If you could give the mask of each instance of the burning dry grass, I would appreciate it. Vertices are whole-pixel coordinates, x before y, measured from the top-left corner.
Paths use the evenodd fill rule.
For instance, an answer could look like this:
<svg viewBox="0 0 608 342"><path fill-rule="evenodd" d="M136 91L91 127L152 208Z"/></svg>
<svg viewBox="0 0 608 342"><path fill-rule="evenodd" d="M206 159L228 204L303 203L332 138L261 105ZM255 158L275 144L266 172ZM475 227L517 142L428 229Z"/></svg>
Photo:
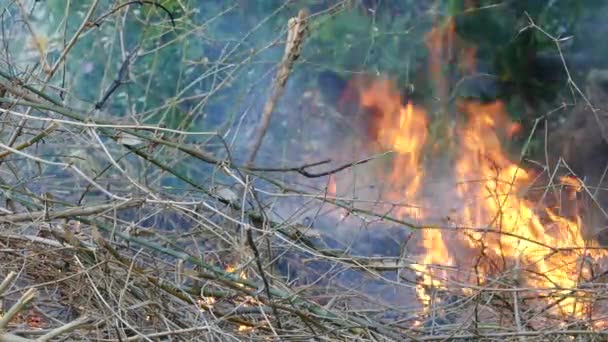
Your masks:
<svg viewBox="0 0 608 342"><path fill-rule="evenodd" d="M203 158L243 187L205 186L190 181L198 189L195 196L179 196L125 177L118 167L112 177L74 180L95 187L99 193L88 197L89 205L78 204L69 191L62 200L1 185L11 199L1 218L4 226L0 235L1 274L5 278L12 271L18 275L2 295L5 318L21 295L34 288L38 294L18 316L13 314L1 332L33 339L58 330L66 339L108 341L189 339L202 340L413 340L430 341L480 339L487 340L605 339L606 291L602 252L580 236L581 223L525 195L532 177L502 153L495 127L507 136L512 129L497 117L480 114L503 114L501 105L483 106L473 103L463 108L481 115L456 129L465 139L456 145L463 148L451 165L455 183L441 183L442 197L434 197L425 172L430 163L422 154L425 139L423 109L412 103L391 105L393 109L381 116L388 128L377 132L381 143L401 153L378 169L373 160L359 166L370 166L386 185L383 198L372 200L298 189L280 179L263 176L282 193L252 186L244 175L260 175L245 166L229 165L191 148L120 126L112 128L124 133L137 134L145 141L181 151L191 158ZM241 196L252 198L269 203L297 203L297 209L279 211L263 206L242 207ZM86 122L77 112L48 103L43 104L71 117L60 125L69 132L71 122ZM20 153L22 170L34 170L30 163L55 166L15 148L9 152ZM572 199L582 184L565 178L563 196ZM164 172L177 171L140 149L141 156ZM343 191L348 172L331 172L336 192ZM66 134L58 130L45 133L47 142L64 141ZM128 180L123 188L113 190L100 184L113 184L114 177ZM281 170L320 179L302 167ZM417 205L406 208L389 202L406 198ZM110 154L125 148L109 141L104 144ZM411 175L418 183L410 183L398 175ZM373 89L390 90L390 82ZM18 116L18 107L4 112ZM307 223L301 218L312 212Z"/></svg>
<svg viewBox="0 0 608 342"><path fill-rule="evenodd" d="M604 324L606 304L597 294L604 289L605 252L587 233L576 204L583 186L577 178L565 177L536 194L530 189L537 186L540 178L531 171L525 170L512 160L502 146L518 127L509 120L505 107L501 102L485 103L461 101L456 109L466 120L456 120L451 151L446 155L434 155L425 159L425 145L434 144L426 140L426 111L410 103L403 105L398 93L388 80L373 80L368 87L360 87L360 104L380 120L377 139L380 150L389 149L395 152L389 168L379 167L373 177L387 185L370 197L381 198L370 210L382 211L395 222L418 229L419 251L407 255L419 261L411 265L418 277L415 287L425 320L416 324L423 326L433 326L439 321L437 330L446 329L446 322L458 322L464 326L493 322L503 327L511 326L519 330L540 330L552 325L564 326L581 324L598 329ZM546 200L548 190L552 189L557 201ZM332 190L345 187L339 183L330 185ZM450 163L437 163L438 159L449 159ZM444 182L438 183L432 178L438 175ZM408 206L395 206L395 202L412 204ZM435 172L437 165L441 166L441 172Z"/></svg>
<svg viewBox="0 0 608 342"><path fill-rule="evenodd" d="M326 340L464 340L474 338L489 340L546 340L570 340L572 335L597 341L604 340L601 304L606 295L603 274L594 274L593 278L564 289L531 287L522 280L529 277L528 270L517 266L495 265L491 270L480 261L472 270L448 264L444 259L420 269L411 257L356 257L347 252L320 248L314 234L302 230L284 231L282 235L310 253L307 261L301 256L289 264L297 269L297 279L287 280L268 269L266 276L272 278L273 293L269 299L261 286L259 273L254 265L239 267L231 264L215 271L209 270L210 265L192 260L185 256L177 261L165 253L175 254L170 248L161 246L159 237L146 237L143 249L137 236L121 236L114 240L97 232L98 227L82 225L74 235L72 228L44 224L36 236L19 233L23 227L14 226L3 231L0 252L3 276L15 271L16 281L2 294L5 311L25 292L34 288L39 295L5 327L11 333L35 339L73 322L79 323L62 334L70 340L161 340L171 338L205 340L299 340L311 338L314 330L317 337ZM425 296L419 304L415 303L414 291L405 294L390 303L374 290L372 283L385 285L384 291L396 291L392 287L421 290ZM552 309L573 298L582 303L593 304L595 310L579 315L563 314ZM356 283L343 281L333 283L328 279L347 272ZM312 275L309 282L303 280L311 267L325 269ZM462 281L478 277L477 284ZM229 261L230 253L222 258ZM288 260L294 256L282 255Z"/></svg>
<svg viewBox="0 0 608 342"><path fill-rule="evenodd" d="M442 100L438 110L448 122L435 132L428 127L436 119L434 110L402 98L390 79L362 78L354 80L357 102L372 118L364 139L359 138L355 147L380 155L314 173L329 162L316 162L302 166L265 168L242 165L232 159L232 151L206 152L209 134L138 125L123 125L111 116L72 108L0 71L3 116L17 144L2 144L0 188L6 207L0 207L0 301L0 340L17 341L50 339L108 341L204 340L443 341L451 340L522 341L600 341L608 339L608 318L605 251L586 235L577 205L585 185L573 177L539 185L533 171L524 169L503 150L504 142L519 128L509 121L505 103L465 101L451 109L449 87L440 69L446 59L462 59L458 66L464 74L475 69L475 48L459 49L453 19L429 32L430 71ZM292 66L284 64L266 116L268 121ZM269 122L264 123L250 154L252 163ZM183 165L205 166L195 177L183 171ZM437 148L437 137L443 133L450 146ZM558 194L559 201L552 203L547 194ZM183 137L204 136L195 143ZM288 54L292 63L300 49Z"/></svg>

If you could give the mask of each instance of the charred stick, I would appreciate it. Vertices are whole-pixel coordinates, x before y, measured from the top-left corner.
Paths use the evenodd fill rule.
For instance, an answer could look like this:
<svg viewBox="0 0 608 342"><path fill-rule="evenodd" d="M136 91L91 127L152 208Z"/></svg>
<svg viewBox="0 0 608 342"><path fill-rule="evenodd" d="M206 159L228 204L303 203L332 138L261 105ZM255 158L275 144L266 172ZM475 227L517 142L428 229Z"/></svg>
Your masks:
<svg viewBox="0 0 608 342"><path fill-rule="evenodd" d="M155 1L147 0L134 0L132 1L128 1L124 3L117 6L108 12L102 15L98 18L92 22L87 24L90 27L99 27L104 20L118 11L123 8L134 4L142 6L147 5L151 5L157 7L163 11L167 14L171 22L173 28L176 28L174 16L171 11L167 9L164 5L159 2Z"/></svg>
<svg viewBox="0 0 608 342"><path fill-rule="evenodd" d="M252 251L253 252L256 264L264 285L264 290L269 300L272 300L272 295L270 291L270 284L266 276L264 268L262 264L261 257L258 249L255 243L253 236L252 229L248 225L245 227L246 231L246 239L247 243ZM280 316L277 309L273 306L273 310L277 320L277 328L282 329L281 321Z"/></svg>
<svg viewBox="0 0 608 342"><path fill-rule="evenodd" d="M366 158L355 162L347 163L333 169L327 171L316 173L310 172L306 170L309 168L320 165L329 163L332 160L325 160L297 167L285 168L271 168L251 167L247 166L243 167L245 169L249 171L276 172L296 172L308 178L317 178L331 175L337 173L346 169L352 167L359 165L364 164L378 157L377 155L372 157ZM238 168L240 166L234 166Z"/></svg>
<svg viewBox="0 0 608 342"><path fill-rule="evenodd" d="M252 250L253 251L256 263L257 266L264 285L264 290L269 300L272 300L273 297L270 291L270 284L265 273L261 260L260 254L255 244L253 237L252 230L251 228L247 228L246 232L247 238L247 242ZM273 306L272 309L275 316L277 320L277 328L282 329L281 319L277 308Z"/></svg>
<svg viewBox="0 0 608 342"><path fill-rule="evenodd" d="M102 97L100 101L95 104L95 109L100 110L112 95L119 87L127 82L129 70L130 65L136 61L137 57L137 53L139 49L139 46L137 46L127 55L121 66L117 77L106 91Z"/></svg>
<svg viewBox="0 0 608 342"><path fill-rule="evenodd" d="M268 128L275 106L283 92L288 78L294 63L299 57L308 26L308 12L305 10L300 10L297 17L289 18L288 25L287 41L284 54L277 73L271 95L266 102L261 117L261 121L250 148L249 155L246 162L246 166L253 163Z"/></svg>

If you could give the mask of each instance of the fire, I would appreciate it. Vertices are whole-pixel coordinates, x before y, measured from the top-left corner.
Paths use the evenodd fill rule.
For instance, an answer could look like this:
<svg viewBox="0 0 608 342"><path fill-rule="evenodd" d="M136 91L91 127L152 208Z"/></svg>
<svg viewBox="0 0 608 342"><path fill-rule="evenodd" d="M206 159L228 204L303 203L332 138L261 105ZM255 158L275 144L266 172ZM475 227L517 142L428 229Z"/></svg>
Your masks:
<svg viewBox="0 0 608 342"><path fill-rule="evenodd" d="M235 265L230 265L226 267L225 270L228 273L232 273L236 272L237 268ZM247 279L247 275L245 271L243 269L239 274L239 276L240 278L245 280ZM244 286L241 284L237 284L242 287Z"/></svg>
<svg viewBox="0 0 608 342"><path fill-rule="evenodd" d="M432 288L439 289L444 288L444 284L447 278L447 273L438 268L432 269L438 265L450 266L454 263L448 252L448 250L443 240L443 236L439 230L430 229L423 231L422 243L426 253L421 263L413 266L422 279L416 286L416 294L421 301L425 310L428 310L432 300L431 296L428 292L428 288ZM434 252L429 253L430 250Z"/></svg>
<svg viewBox="0 0 608 342"><path fill-rule="evenodd" d="M522 133L522 125L511 120L505 103L499 100L484 103L476 100L461 100L452 105L451 100L456 94L452 78L473 76L477 70L476 48L458 36L455 18L447 18L425 35L430 79L434 90L432 103L423 105L402 99L399 90L391 80L384 78L354 77L340 101L340 106L356 102L369 116L368 135L376 152L392 152L390 170L382 164L378 180L385 190L380 196L387 207L380 209L388 215L394 215L407 221L428 222L425 229L420 230L418 246L421 250L417 264L413 267L418 279L416 293L426 313L441 299L432 297L431 289L444 291L457 290L466 295L477 293L484 287L514 286L526 292L526 305L539 304L543 312L579 317L589 314L592 306L588 293L579 288L593 273L590 265L605 256L605 251L592 247L594 242L583 239L583 225L578 213L577 194L583 190L583 184L575 177L561 177L561 190L565 191L565 202L552 209L544 199L535 199L529 191L538 176L519 166L503 147L503 143ZM340 180L331 177L328 184L328 193L334 195ZM434 118L450 119L432 126L426 108L432 111ZM427 151L432 152L433 158L425 158ZM404 208L402 202L415 204Z"/></svg>
<svg viewBox="0 0 608 342"><path fill-rule="evenodd" d="M391 185L396 186L400 189L400 193L395 193L393 200L397 201L406 200L414 200L421 184L423 173L421 167L422 150L427 138L427 124L426 113L421 108L415 107L412 103L408 103L405 107L401 105L401 94L389 79L382 79L373 82L369 87L362 92L360 97L361 105L365 108L372 109L376 115L378 130L376 135L379 145L390 149L398 153L394 156L393 165L393 172L390 177ZM400 213L415 217L420 209L405 208Z"/></svg>
<svg viewBox="0 0 608 342"><path fill-rule="evenodd" d="M462 150L456 165L456 178L465 181L457 188L462 199L472 198L473 202L463 208L463 225L467 227L489 228L497 232L492 234L484 234L478 231L471 231L467 240L469 246L495 258L508 257L512 267L518 266L526 272L525 280L527 284L539 289L556 289L556 295L569 296L561 301L559 307L564 313L575 314L584 314L584 305L577 302L576 296L563 289L572 289L577 287L579 280L577 276L586 243L582 237L580 221L575 222L558 216L549 210L539 214L535 209L535 205L522 198L521 189L525 189L532 179L527 172L511 162L502 149L497 132L500 127L509 127L508 116L504 106L498 101L488 105L471 102L464 104L461 108L467 116L469 121L461 133L462 141Z"/></svg>
<svg viewBox="0 0 608 342"><path fill-rule="evenodd" d="M444 23L432 29L426 36L426 43L429 53L429 71L431 76L437 87L438 93L438 97L443 98L447 98L448 93L447 84L444 79L443 65L445 60L453 60L454 46L456 36L455 27L456 29L454 18L448 18Z"/></svg>
<svg viewBox="0 0 608 342"><path fill-rule="evenodd" d="M593 322L593 327L594 329L599 331L606 330L608 327L608 320L605 318L601 319L600 319Z"/></svg>
<svg viewBox="0 0 608 342"><path fill-rule="evenodd" d="M245 325L239 325L238 330L240 332L247 332L252 330L253 328L253 327Z"/></svg>
<svg viewBox="0 0 608 342"><path fill-rule="evenodd" d="M198 303L201 308L201 311L211 310L217 302L216 298L211 296L207 296L201 295L202 296L198 299Z"/></svg>
<svg viewBox="0 0 608 342"><path fill-rule="evenodd" d="M395 152L390 172L381 174L383 183L388 183L390 190L382 199L392 202L410 201L419 203L415 209L400 209L395 213L401 218L437 220L437 215L448 217L448 226L421 230L420 246L424 251L415 269L419 278L416 294L427 311L432 301L429 289L447 289L452 281L465 285L464 293L472 293L472 287L483 286L501 277L508 277L519 286L533 288L547 301L546 305L566 315L581 316L587 312L590 304L581 291L577 291L579 284L590 272L583 259L604 257L604 253L594 249L588 249L589 242L583 239L581 219L575 214L566 216L544 207L544 203L526 198L527 191L535 178L511 159L503 148L503 141L521 133L521 125L511 121L505 104L498 100L489 103L467 100L458 102L455 109L447 108L451 82L442 68L447 65L455 65L460 75L472 75L476 68L476 48L458 37L455 19L449 18L426 34L426 44L429 51L429 72L441 104L439 114L447 115L451 112L459 114L451 117L458 118L441 133L450 139L451 150L440 158L451 160L446 169L446 163L438 163L441 177L447 178L452 186L433 189L437 166L431 161L424 159L426 144L433 149L438 145L430 138L428 117L424 108L409 102L404 105L399 92L393 83L386 79L372 80L357 88L360 105L369 111L373 119L373 137L382 150ZM582 186L576 178L567 177L561 179L570 201L576 201L576 193L581 191ZM467 290L466 284L472 284Z"/></svg>
<svg viewBox="0 0 608 342"><path fill-rule="evenodd" d="M388 180L393 189L400 190L388 192L388 199L396 202L417 200L424 173L421 165L423 150L427 137L427 128L428 124L425 111L409 102L405 106L401 105L401 97L393 82L387 79L382 79L374 82L362 92L360 99L362 107L374 110L379 121L376 137L380 146L390 149L397 153L393 160L392 171ZM428 286L441 287L441 278L433 272L426 272L423 265L441 265L452 264L440 232L436 230L424 231L423 245L426 250L432 250L437 252L426 254L422 264L417 266L422 280L416 291L422 302L428 305L432 299L425 291ZM398 210L398 215L413 218L419 218L425 216L419 207L406 207Z"/></svg>
<svg viewBox="0 0 608 342"><path fill-rule="evenodd" d="M449 97L449 83L446 77L446 72L445 68L446 64L451 64L455 61L458 62L456 67L460 73L469 75L475 72L476 68L476 57L477 51L476 47L472 46L458 36L456 30L456 20L452 17L448 17L437 25L429 32L425 35L425 43L427 47L429 55L428 59L429 73L436 88L438 98L444 101Z"/></svg>
<svg viewBox="0 0 608 342"><path fill-rule="evenodd" d="M330 174L327 187L327 194L330 196L337 196L337 186L335 178L332 174L331 176Z"/></svg>
<svg viewBox="0 0 608 342"><path fill-rule="evenodd" d="M575 190L570 193L571 198L573 197L571 196L576 196L576 193L581 191L583 187L582 183L578 178L570 176L565 176L560 178L560 180L562 184L571 188Z"/></svg>
<svg viewBox="0 0 608 342"><path fill-rule="evenodd" d="M456 124L456 149L450 157L454 160L452 170L441 170L453 180L452 192L443 195L457 205L450 209L450 227L422 229L421 246L425 251L419 264L415 268L421 280L416 292L425 308L429 306L431 297L427 290L431 288L439 289L448 287L450 277L456 277L456 282L481 285L505 274L512 274L518 284L535 288L563 314L581 316L588 310L587 301L577 288L584 275L589 273L582 261L585 257L598 258L604 255L596 250L586 250L588 243L583 238L581 220L563 217L524 197L533 179L532 175L512 161L502 147L502 140L509 139L520 126L510 121L506 106L500 101L482 103L474 101L461 101L456 110L465 118ZM424 193L427 183L425 168L429 167L423 158L425 146L429 138L427 113L410 102L403 106L399 93L389 80L381 79L373 82L361 92L360 100L362 107L375 111L378 132L376 137L379 146L396 152L387 180L393 189L383 198L391 201L404 199L424 203L426 208L433 207L435 201ZM398 211L399 216L410 219L427 218L429 210L407 210ZM565 177L561 182L575 191L580 191L580 181ZM448 274L449 267L476 271ZM445 210L437 207L436 213Z"/></svg>
<svg viewBox="0 0 608 342"><path fill-rule="evenodd" d="M200 309L200 311L212 311L219 300L212 296L205 296L201 290L200 298L197 299ZM241 301L240 305L245 307L261 305L261 302L260 302L251 296L236 296L235 298ZM255 329L253 325L238 324L237 331L244 334L245 333L251 332ZM237 271L237 265L228 265L224 270L229 273L233 273ZM245 271L241 271L238 276L242 279L247 279L247 275ZM242 283L237 286L243 287Z"/></svg>

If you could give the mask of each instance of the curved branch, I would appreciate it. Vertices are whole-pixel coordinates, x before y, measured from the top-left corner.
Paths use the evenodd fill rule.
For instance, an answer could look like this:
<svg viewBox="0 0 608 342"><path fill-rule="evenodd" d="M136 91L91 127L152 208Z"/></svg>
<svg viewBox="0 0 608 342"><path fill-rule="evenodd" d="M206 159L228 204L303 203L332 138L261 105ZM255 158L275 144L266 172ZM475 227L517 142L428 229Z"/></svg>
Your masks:
<svg viewBox="0 0 608 342"><path fill-rule="evenodd" d="M95 26L99 27L104 20L109 16L115 13L121 9L128 6L135 4L142 6L146 5L151 5L157 7L166 13L169 17L174 30L176 26L174 17L171 11L168 10L165 6L160 3L156 1L146 0L133 0L119 5L115 8L99 17L98 19L88 25Z"/></svg>

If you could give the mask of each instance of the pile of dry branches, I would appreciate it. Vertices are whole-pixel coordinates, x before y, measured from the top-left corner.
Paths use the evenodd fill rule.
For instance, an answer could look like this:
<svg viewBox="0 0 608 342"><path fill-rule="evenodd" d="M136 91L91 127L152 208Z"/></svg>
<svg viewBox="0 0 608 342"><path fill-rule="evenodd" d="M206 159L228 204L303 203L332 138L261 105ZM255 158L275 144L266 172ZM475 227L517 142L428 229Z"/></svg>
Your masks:
<svg viewBox="0 0 608 342"><path fill-rule="evenodd" d="M0 72L6 93L1 99L4 114L11 124L33 133L19 135L15 144L3 143L3 173L0 186L4 197L0 254L4 282L1 296L6 311L0 328L5 340L22 338L44 340L60 334L68 339L117 340L154 340L164 338L242 339L246 338L352 340L446 340L480 338L489 340L565 338L569 336L604 339L603 332L593 328L593 321L575 319L541 329L526 326L525 320L543 313L520 308L526 289L517 290L508 272L493 284L472 293L445 290L433 292L441 299L429 312L415 303L407 307L391 307L376 301L372 295L327 280L346 272L356 272L358 278L392 283L386 273L407 273L414 261L404 257L363 257L327 247L320 232L289 219L279 220L265 204L269 191L254 186L251 177L262 176L283 192L336 207L352 215L372 217L416 229L421 227L358 208L323 193L305 193L262 173L263 169L236 165L228 159L219 159L200 147L165 138L163 128L128 125L90 117ZM43 156L66 141L65 135L88 136L98 143L99 158L105 157L111 176L90 174L82 165ZM211 186L189 178L154 155L155 149L186 156L214 166L217 172L230 176L239 187L230 188L217 184ZM136 157L133 161L147 165L159 174L169 174L190 185L179 195L134 178L120 154ZM34 192L31 187L51 173L61 174L51 184L63 197L54 196L51 190ZM316 178L307 166L267 170ZM397 285L412 290L417 284L413 277ZM85 203L77 193L92 192ZM138 141L137 145L124 143L125 136ZM270 196L281 201L281 194ZM26 114L31 109L41 114Z"/></svg>

